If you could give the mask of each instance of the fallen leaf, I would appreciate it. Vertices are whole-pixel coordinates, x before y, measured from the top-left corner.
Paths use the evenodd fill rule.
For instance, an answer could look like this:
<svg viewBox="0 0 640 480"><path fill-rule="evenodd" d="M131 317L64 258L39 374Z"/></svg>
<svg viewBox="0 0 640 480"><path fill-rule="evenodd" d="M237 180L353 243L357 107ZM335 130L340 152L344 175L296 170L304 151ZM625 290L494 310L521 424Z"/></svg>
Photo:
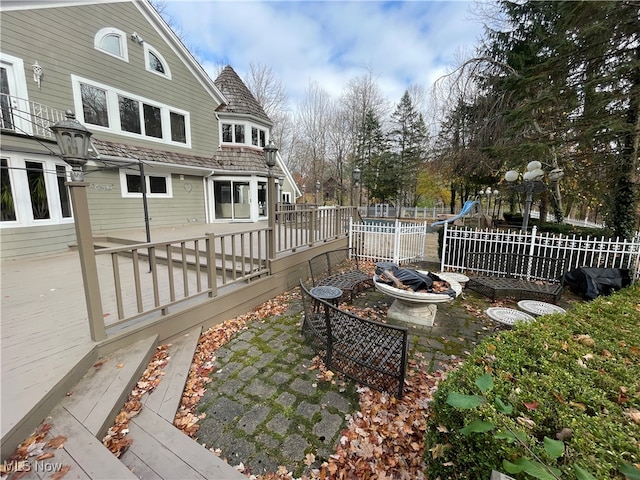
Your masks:
<svg viewBox="0 0 640 480"><path fill-rule="evenodd" d="M119 368L119 369L124 367L124 364L123 363L119 363L115 366L118 368Z"/></svg>
<svg viewBox="0 0 640 480"><path fill-rule="evenodd" d="M52 458L55 456L54 453L50 452L47 452L42 454L37 457L36 458L37 461L41 461L47 459Z"/></svg>
<svg viewBox="0 0 640 480"><path fill-rule="evenodd" d="M72 467L69 465L64 465L57 471L48 478L51 480L59 480L65 476L69 471Z"/></svg>
<svg viewBox="0 0 640 480"><path fill-rule="evenodd" d="M47 448L58 449L62 448L67 440L67 437L63 435L59 435L49 440L46 444Z"/></svg>
<svg viewBox="0 0 640 480"><path fill-rule="evenodd" d="M531 402L524 402L525 407L529 410L531 411L537 409L539 405L539 402L535 401Z"/></svg>
<svg viewBox="0 0 640 480"><path fill-rule="evenodd" d="M311 466L315 461L315 455L311 453L308 453L305 457L304 464L308 466Z"/></svg>

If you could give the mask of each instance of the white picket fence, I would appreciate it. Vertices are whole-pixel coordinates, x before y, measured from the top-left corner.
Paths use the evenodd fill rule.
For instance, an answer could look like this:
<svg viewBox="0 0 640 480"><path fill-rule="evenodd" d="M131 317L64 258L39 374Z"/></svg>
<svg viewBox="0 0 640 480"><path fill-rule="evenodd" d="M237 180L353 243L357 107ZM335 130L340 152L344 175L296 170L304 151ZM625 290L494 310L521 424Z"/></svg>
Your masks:
<svg viewBox="0 0 640 480"><path fill-rule="evenodd" d="M427 222L419 223L412 222L375 220L364 223L350 223L349 247L355 250L359 259L373 261L389 261L399 264L424 258L427 227Z"/></svg>
<svg viewBox="0 0 640 480"><path fill-rule="evenodd" d="M476 251L487 252L519 253L554 258L564 258L566 262L565 266L567 271L581 267L628 269L634 282L640 278L640 234L630 241L626 240L589 237L583 238L560 234L538 233L535 225L530 232L523 233L516 231L480 229L473 229L444 225L443 248L441 254L441 271L465 271L465 254Z"/></svg>

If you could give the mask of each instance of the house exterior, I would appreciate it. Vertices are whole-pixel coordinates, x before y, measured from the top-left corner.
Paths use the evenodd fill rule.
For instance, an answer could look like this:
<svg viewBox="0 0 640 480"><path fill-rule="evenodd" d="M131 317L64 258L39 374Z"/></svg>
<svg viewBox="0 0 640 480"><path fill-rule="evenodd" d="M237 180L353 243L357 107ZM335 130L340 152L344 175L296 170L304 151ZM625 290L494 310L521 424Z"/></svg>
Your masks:
<svg viewBox="0 0 640 480"><path fill-rule="evenodd" d="M77 119L92 132L92 153L84 171L93 233L101 236L118 230L176 226L196 223L231 222L256 222L267 218L266 186L268 175L262 148L268 143L272 123L232 68L228 66L214 83L147 0L55 1L3 1L0 14L0 128L1 195L0 256L4 259L61 252L75 242L74 220L66 185L71 168L61 159L49 125L65 118L64 110L74 110ZM300 193L280 158L274 170L279 186L276 201L294 202Z"/></svg>

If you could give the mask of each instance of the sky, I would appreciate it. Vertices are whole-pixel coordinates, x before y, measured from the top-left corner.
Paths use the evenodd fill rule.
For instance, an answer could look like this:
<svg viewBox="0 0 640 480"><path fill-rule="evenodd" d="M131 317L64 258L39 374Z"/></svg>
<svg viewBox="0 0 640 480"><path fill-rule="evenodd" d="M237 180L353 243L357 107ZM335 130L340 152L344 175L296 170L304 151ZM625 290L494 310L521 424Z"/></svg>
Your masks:
<svg viewBox="0 0 640 480"><path fill-rule="evenodd" d="M380 89L387 100L397 105L407 87L414 83L429 90L436 79L453 69L462 54L470 54L477 45L482 34L482 24L473 14L474 2L417 0L401 1L353 0L349 1L297 1L165 0L165 12L180 32L185 43L212 78L216 78L220 65L231 65L244 81L248 77L251 63L265 65L281 80L293 105L303 98L311 82L315 82L333 98L338 98L349 81L371 71Z"/></svg>

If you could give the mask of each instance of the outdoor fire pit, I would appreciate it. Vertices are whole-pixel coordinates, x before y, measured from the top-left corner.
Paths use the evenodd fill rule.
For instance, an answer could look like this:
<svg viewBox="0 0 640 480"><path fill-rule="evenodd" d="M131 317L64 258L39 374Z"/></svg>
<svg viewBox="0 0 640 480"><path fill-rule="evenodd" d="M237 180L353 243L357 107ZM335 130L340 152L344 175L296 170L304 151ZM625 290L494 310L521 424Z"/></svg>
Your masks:
<svg viewBox="0 0 640 480"><path fill-rule="evenodd" d="M437 304L451 302L462 293L462 287L460 283L450 278L446 279L455 294L455 297L445 293L434 293L413 291L395 287L380 280L380 275L376 274L373 279L375 288L381 292L394 298L395 299L388 311L388 318L412 324L423 326L433 326L437 310ZM427 272L416 270L416 272L423 274L429 274Z"/></svg>

